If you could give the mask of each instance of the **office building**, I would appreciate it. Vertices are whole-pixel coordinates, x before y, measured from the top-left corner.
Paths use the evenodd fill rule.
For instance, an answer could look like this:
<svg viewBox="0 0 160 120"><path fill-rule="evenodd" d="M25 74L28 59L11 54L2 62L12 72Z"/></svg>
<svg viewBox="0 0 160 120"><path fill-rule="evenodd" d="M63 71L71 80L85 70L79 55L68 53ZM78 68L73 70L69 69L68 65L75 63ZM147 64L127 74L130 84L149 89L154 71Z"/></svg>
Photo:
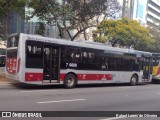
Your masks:
<svg viewBox="0 0 160 120"><path fill-rule="evenodd" d="M146 17L147 19L146 18L147 25L155 27L159 27L160 25L160 0L149 0L148 3L148 12Z"/></svg>
<svg viewBox="0 0 160 120"><path fill-rule="evenodd" d="M14 12L10 12L8 18L9 18L7 22L8 23L7 27L8 25L8 34L18 33L22 32L23 34L25 27L25 21L23 17L22 17L18 14ZM0 22L2 22L3 18L3 16L0 16Z"/></svg>
<svg viewBox="0 0 160 120"><path fill-rule="evenodd" d="M19 15L19 14L12 12L10 14L9 24L8 22L9 27L7 28L9 28L9 32L10 34L15 33L24 33L25 23L25 22L24 18Z"/></svg>
<svg viewBox="0 0 160 120"><path fill-rule="evenodd" d="M125 17L132 19L134 19L138 21L143 25L146 26L155 27L159 27L160 23L160 0L123 0L123 5L122 16Z"/></svg>

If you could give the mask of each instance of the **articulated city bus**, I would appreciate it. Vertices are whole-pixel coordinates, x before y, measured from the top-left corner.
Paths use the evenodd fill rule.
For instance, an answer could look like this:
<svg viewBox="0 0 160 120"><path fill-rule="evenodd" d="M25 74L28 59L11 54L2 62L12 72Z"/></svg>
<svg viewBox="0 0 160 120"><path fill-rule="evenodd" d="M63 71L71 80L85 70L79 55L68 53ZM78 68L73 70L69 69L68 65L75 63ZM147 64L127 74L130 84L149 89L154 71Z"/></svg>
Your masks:
<svg viewBox="0 0 160 120"><path fill-rule="evenodd" d="M152 55L153 59L153 63L152 64L153 68L151 69L153 69L152 72L152 82L160 82L160 54L158 53L153 53Z"/></svg>
<svg viewBox="0 0 160 120"><path fill-rule="evenodd" d="M152 54L148 52L137 51L128 49L115 48L107 46L103 44L91 42L76 42L59 39L50 38L34 35L20 34L14 34L10 36L7 42L7 50L6 73L6 77L10 79L16 80L24 83L45 85L52 84L63 84L67 88L74 88L77 84L96 83L130 83L131 85L135 85L140 82L151 82L151 64Z"/></svg>

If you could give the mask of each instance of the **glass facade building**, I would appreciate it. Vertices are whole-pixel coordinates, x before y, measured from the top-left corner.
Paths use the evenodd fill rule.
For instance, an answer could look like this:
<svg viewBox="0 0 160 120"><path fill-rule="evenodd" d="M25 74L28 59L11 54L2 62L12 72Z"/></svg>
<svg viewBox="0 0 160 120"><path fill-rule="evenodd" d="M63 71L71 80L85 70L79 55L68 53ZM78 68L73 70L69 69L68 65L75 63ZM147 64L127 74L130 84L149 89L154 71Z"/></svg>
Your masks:
<svg viewBox="0 0 160 120"><path fill-rule="evenodd" d="M9 32L10 34L15 33L24 33L25 29L25 19L16 13L12 12L11 11L10 16L11 20L10 18L8 25L9 23Z"/></svg>
<svg viewBox="0 0 160 120"><path fill-rule="evenodd" d="M18 33L24 33L25 31L25 18L24 18L18 14L14 12L10 12L9 14L9 18L7 22L8 24L8 32L9 34ZM3 16L0 16L0 22L2 22L3 18ZM24 13L25 15L25 10Z"/></svg>

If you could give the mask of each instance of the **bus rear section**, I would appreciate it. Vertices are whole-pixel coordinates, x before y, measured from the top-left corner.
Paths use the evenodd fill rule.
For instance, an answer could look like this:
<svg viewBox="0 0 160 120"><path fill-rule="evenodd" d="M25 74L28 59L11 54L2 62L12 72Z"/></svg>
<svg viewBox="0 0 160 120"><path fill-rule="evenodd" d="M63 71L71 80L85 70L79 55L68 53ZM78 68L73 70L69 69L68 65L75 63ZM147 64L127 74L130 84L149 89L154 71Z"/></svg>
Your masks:
<svg viewBox="0 0 160 120"><path fill-rule="evenodd" d="M10 79L18 81L23 83L32 84L42 85L45 84L59 84L60 63L59 59L60 53L60 49L61 48L56 45L51 45L53 44L45 42L41 39L43 41L35 40L38 38L42 38L41 36L24 34L20 33L22 34L14 34L10 36L7 43L6 72L6 77Z"/></svg>
<svg viewBox="0 0 160 120"><path fill-rule="evenodd" d="M152 82L158 83L159 81L160 83L160 54L158 53L153 53L152 56L153 59L152 64Z"/></svg>
<svg viewBox="0 0 160 120"><path fill-rule="evenodd" d="M16 34L14 35L13 35L8 38L6 52L6 76L8 79L19 80L18 74L17 74L19 71L20 63L20 59L18 59L18 54L17 56L18 51L19 37L19 36L20 35Z"/></svg>

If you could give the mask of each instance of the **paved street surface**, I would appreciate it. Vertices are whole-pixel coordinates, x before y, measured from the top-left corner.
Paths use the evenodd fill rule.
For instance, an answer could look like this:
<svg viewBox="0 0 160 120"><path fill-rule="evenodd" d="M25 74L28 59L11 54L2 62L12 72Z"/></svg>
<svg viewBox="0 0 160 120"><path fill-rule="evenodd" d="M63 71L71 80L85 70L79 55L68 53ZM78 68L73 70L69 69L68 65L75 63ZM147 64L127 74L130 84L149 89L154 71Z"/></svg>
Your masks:
<svg viewBox="0 0 160 120"><path fill-rule="evenodd" d="M64 89L63 86L54 85L50 86L35 86L20 84L0 84L0 110L3 111L160 111L160 84L145 84L134 86L130 86L126 84L116 84L96 85L81 85L74 89ZM45 119L66 120L75 120L73 119L80 120L84 119L95 120L112 120L116 119L125 120L132 120L129 118L111 118L103 117L73 118L68 118L64 117L62 118L56 117L58 118L47 118ZM137 118L131 118L134 120ZM142 118L145 119L147 118ZM151 119L153 118L148 118Z"/></svg>

